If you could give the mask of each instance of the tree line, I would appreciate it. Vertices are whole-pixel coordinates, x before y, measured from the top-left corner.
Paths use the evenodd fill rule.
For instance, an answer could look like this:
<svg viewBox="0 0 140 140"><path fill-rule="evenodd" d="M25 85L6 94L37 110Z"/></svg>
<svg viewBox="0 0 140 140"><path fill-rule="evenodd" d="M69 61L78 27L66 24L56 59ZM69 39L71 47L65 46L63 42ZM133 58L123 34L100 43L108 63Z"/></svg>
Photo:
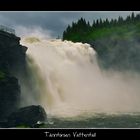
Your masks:
<svg viewBox="0 0 140 140"><path fill-rule="evenodd" d="M84 18L80 18L77 22L72 22L72 23L71 27L69 24L68 26L64 32L63 33L63 40L70 40L75 41L79 39L79 42L81 38L81 42L84 38L86 36L90 33L95 31L96 30L103 28L107 28L123 25L128 25L133 24L139 21L140 21L140 14L135 15L132 11L132 14L127 16L125 19L123 17L119 16L118 19L112 19L110 20L107 18L104 20L100 18L100 19L95 20L94 19L92 24L90 24L88 20L88 23Z"/></svg>

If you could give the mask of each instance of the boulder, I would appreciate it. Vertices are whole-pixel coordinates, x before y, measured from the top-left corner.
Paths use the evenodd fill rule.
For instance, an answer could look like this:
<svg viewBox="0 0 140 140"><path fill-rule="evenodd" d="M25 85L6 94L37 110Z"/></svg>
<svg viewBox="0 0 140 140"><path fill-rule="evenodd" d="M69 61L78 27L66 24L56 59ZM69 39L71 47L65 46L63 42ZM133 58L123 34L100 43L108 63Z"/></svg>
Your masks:
<svg viewBox="0 0 140 140"><path fill-rule="evenodd" d="M7 121L8 127L14 127L22 125L29 126L29 127L33 127L37 124L41 124L39 123L44 122L47 120L47 115L43 107L39 105L38 106L36 105L31 105L33 106L29 106L18 109L17 111L12 113L8 118L8 123Z"/></svg>

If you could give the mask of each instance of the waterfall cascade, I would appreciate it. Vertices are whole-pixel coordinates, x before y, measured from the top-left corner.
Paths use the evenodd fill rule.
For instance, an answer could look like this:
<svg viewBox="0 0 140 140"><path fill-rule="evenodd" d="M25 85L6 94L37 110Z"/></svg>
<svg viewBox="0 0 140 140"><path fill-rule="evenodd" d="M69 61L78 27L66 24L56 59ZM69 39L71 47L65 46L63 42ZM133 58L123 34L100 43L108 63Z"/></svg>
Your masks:
<svg viewBox="0 0 140 140"><path fill-rule="evenodd" d="M87 44L78 43L74 43L69 41L62 41L58 39L50 40L42 39L35 37L27 37L22 39L21 44L28 46L27 56L28 54L28 64L34 76L33 81L34 87L37 92L36 98L32 98L33 94L30 96L33 89L30 89L29 94L22 92L25 105L27 100L28 102L30 97L37 104L40 104L46 109L47 113L55 116L66 117L71 117L83 114L97 113L101 113L134 112L140 111L140 88L139 84L140 78L135 74L131 74L115 72L112 71L106 72L100 69L97 62L96 57L96 52Z"/></svg>

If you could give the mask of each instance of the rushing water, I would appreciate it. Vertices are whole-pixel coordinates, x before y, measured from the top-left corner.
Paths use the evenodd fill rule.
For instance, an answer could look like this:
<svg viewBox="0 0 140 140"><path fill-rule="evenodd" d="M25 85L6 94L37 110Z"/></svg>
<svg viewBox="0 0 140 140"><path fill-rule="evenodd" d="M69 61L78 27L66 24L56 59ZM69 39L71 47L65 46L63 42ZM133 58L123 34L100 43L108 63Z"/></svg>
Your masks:
<svg viewBox="0 0 140 140"><path fill-rule="evenodd" d="M101 70L97 63L96 56L96 52L91 48L89 44L75 43L69 41L53 40L49 40L43 39L36 37L26 37L22 39L21 44L28 46L27 56L28 54L28 64L32 74L33 78L32 83L34 86L34 90L37 94L33 94L33 89L27 90L23 90L22 94L23 98L23 104L41 104L45 108L50 120L49 127L118 127L139 127L139 114L135 115L133 114L140 111L140 88L139 83L140 79L139 75L135 73L123 72L119 72L107 71ZM128 120L131 124L127 123ZM50 123L52 119L53 123Z"/></svg>

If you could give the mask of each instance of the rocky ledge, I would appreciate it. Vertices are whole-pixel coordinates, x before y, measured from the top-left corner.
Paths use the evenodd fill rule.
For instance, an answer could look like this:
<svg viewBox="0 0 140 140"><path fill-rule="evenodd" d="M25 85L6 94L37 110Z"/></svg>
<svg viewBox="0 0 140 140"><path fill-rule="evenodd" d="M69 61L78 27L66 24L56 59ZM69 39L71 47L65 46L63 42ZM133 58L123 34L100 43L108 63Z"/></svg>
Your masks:
<svg viewBox="0 0 140 140"><path fill-rule="evenodd" d="M13 128L21 126L24 126L34 128L41 124L45 123L47 120L47 115L45 111L42 106L38 105L31 105L33 106L29 106L21 108L14 112L9 115L5 120L5 121L0 122L0 127Z"/></svg>

